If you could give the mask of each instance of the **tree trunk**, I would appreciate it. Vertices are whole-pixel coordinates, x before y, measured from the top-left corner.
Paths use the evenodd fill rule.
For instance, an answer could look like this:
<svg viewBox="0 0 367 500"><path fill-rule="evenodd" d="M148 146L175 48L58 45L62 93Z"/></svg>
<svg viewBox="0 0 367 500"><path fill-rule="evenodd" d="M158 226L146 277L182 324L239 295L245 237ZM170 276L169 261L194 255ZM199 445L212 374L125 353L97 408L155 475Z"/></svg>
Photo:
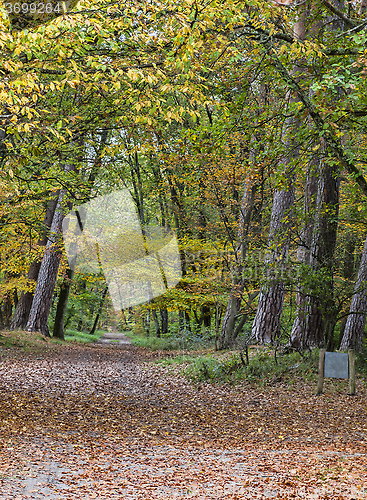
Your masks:
<svg viewBox="0 0 367 500"><path fill-rule="evenodd" d="M168 331L168 313L167 309L161 309L160 311L162 330L162 334L166 334Z"/></svg>
<svg viewBox="0 0 367 500"><path fill-rule="evenodd" d="M2 301L0 305L1 313L1 317L0 328L9 328L10 324L10 319L12 314L12 310L13 306L11 298L11 294L9 291L5 296L4 300Z"/></svg>
<svg viewBox="0 0 367 500"><path fill-rule="evenodd" d="M48 319L60 261L61 255L61 250L62 224L65 214L62 206L65 195L65 191L61 191L59 195L57 206L53 218L50 232L50 236L47 242L45 251L40 268L37 282L28 321L26 327L26 331L39 331L45 336L50 336L48 326Z"/></svg>
<svg viewBox="0 0 367 500"><path fill-rule="evenodd" d="M284 266L288 255L289 245L289 238L291 211L294 199L294 181L293 166L285 172L289 185L289 189L276 190L274 197L272 211L270 227L270 232L268 240L268 248L271 249L266 259L267 284L262 287L259 297L257 310L252 327L252 333L258 342L263 343L271 343L280 336L280 318L282 313L285 285L278 275L278 271L273 267L276 265Z"/></svg>
<svg viewBox="0 0 367 500"><path fill-rule="evenodd" d="M310 286L304 337L309 347L320 346L324 345L328 350L333 350L333 328L335 324L336 313L333 293L334 255L336 243L339 207L339 167L323 165L320 174L318 186L317 212L311 250L310 263L314 281Z"/></svg>
<svg viewBox="0 0 367 500"><path fill-rule="evenodd" d="M22 292L11 320L10 330L25 329L28 321L33 299L33 292ZM44 233L38 241L38 246L45 246L47 242L47 230L50 229L57 203L57 198L56 198L49 201L47 205L44 221L43 223L44 227ZM41 260L34 260L31 265L27 275L27 280L36 282L37 280L41 264Z"/></svg>
<svg viewBox="0 0 367 500"><path fill-rule="evenodd" d="M355 251L356 241L354 237L349 237L345 246L344 258L343 267L343 278L346 280L350 280L354 273L354 263L355 257L354 255ZM339 340L338 345L340 345L342 341L348 316L344 316L341 320L339 332Z"/></svg>
<svg viewBox="0 0 367 500"><path fill-rule="evenodd" d="M143 329L144 327L146 337L149 337L150 333L150 309L147 309L144 318L144 314L142 319L143 325Z"/></svg>
<svg viewBox="0 0 367 500"><path fill-rule="evenodd" d="M350 308L350 313L347 320L341 344L339 349L354 349L361 352L363 342L367 310L367 238L366 238L354 291Z"/></svg>
<svg viewBox="0 0 367 500"><path fill-rule="evenodd" d="M68 300L70 289L70 284L73 278L74 274L74 269L67 268L66 276L60 287L58 302L56 312L54 325L53 332L53 337L60 338L58 339L64 340L64 328L65 318Z"/></svg>
<svg viewBox="0 0 367 500"><path fill-rule="evenodd" d="M305 341L309 347L322 346L331 351L334 350L334 330L336 322L337 312L334 299L334 255L336 243L339 208L339 202L340 166L334 163L327 165L327 157L325 153L324 159L320 160L320 173L318 185L317 208L310 258L311 272L314 276L315 283L311 283L308 301L306 322L304 334ZM326 30L339 31L343 29L344 22L336 16L330 16L326 25ZM327 151L327 143L323 137L320 151ZM337 0L332 1L338 8L341 4Z"/></svg>
<svg viewBox="0 0 367 500"><path fill-rule="evenodd" d="M238 230L237 246L235 254L235 268L232 279L232 287L226 311L223 320L218 345L218 349L222 349L227 348L232 345L235 339L235 326L241 306L242 299L245 283L245 279L243 275L243 267L248 247L248 241L249 227L254 204L255 197L259 184L254 182L253 175L250 175L245 184L240 209L239 232ZM255 160L255 154L253 154L252 160Z"/></svg>
<svg viewBox="0 0 367 500"><path fill-rule="evenodd" d="M155 309L152 309L152 313L154 321L156 333L156 337L159 338L161 337L161 330L157 314Z"/></svg>
<svg viewBox="0 0 367 500"><path fill-rule="evenodd" d="M105 299L106 296L108 291L108 287L106 287L103 292L102 295L100 303L95 320L91 330L88 334L93 335L95 332L96 331L100 315L101 315Z"/></svg>
<svg viewBox="0 0 367 500"><path fill-rule="evenodd" d="M312 159L308 166L306 180L304 207L305 218L304 225L301 235L301 241L297 253L297 261L309 267L310 261L312 238L314 227L315 212L317 189L317 176L319 168L319 163L318 159ZM289 345L297 349L304 349L307 344L306 339L304 338L306 326L306 317L307 297L305 287L299 284L296 297L297 309L295 318L290 336Z"/></svg>
<svg viewBox="0 0 367 500"><path fill-rule="evenodd" d="M283 308L285 286L277 271L273 272L276 266L284 267L288 255L291 224L291 214L294 198L295 164L299 156L299 145L296 138L297 132L301 125L297 115L287 119L285 126L285 135L284 142L286 153L282 166L285 186L275 191L273 202L268 241L268 252L265 264L267 275L267 282L260 292L256 314L252 326L252 334L259 343L271 343L280 336L280 320ZM298 39L305 39L305 25L306 11L303 10L298 21L294 24L294 32ZM302 66L298 63L293 70L297 81L300 77ZM298 97L292 97L289 101L293 103L299 101Z"/></svg>

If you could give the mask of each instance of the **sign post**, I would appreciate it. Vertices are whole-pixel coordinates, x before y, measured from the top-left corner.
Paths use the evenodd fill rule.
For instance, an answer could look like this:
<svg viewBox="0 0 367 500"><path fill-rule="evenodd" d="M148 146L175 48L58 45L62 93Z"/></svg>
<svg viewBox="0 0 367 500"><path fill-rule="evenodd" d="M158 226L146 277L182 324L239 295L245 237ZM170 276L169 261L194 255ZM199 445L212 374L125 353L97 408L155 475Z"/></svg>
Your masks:
<svg viewBox="0 0 367 500"><path fill-rule="evenodd" d="M355 354L354 350L349 350L348 353L342 353L328 352L324 349L320 349L319 360L318 381L316 394L319 395L323 392L324 377L332 378L349 379L349 395L355 395Z"/></svg>

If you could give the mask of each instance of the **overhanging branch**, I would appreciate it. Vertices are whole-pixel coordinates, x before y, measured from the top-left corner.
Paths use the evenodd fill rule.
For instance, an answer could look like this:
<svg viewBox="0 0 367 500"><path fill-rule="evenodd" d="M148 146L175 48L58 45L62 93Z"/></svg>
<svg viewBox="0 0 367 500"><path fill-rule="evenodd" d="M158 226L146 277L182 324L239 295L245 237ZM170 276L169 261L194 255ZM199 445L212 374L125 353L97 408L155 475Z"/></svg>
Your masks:
<svg viewBox="0 0 367 500"><path fill-rule="evenodd" d="M327 0L322 0L323 4L327 7L327 9L336 15L345 22L348 27L352 28L358 25L359 23L353 20L346 16L343 12L333 5Z"/></svg>
<svg viewBox="0 0 367 500"><path fill-rule="evenodd" d="M282 78L297 95L304 106L307 110L313 121L319 134L323 139L327 147L338 160L343 167L349 172L358 184L363 193L367 196L367 182L361 172L354 164L354 160L347 155L337 139L327 124L313 105L309 98L303 91L297 82L282 64L274 50L273 45L269 36L263 34L260 40L260 42L265 49L272 60L275 67Z"/></svg>

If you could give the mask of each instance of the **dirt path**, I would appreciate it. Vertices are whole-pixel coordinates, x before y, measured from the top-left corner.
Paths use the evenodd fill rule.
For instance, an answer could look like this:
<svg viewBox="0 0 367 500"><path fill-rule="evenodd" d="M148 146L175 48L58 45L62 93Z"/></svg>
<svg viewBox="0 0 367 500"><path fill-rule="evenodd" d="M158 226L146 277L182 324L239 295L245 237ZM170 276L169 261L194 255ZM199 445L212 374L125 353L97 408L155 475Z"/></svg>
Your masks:
<svg viewBox="0 0 367 500"><path fill-rule="evenodd" d="M96 344L109 345L127 345L131 344L131 343L128 337L122 332L108 332L103 335L96 343Z"/></svg>
<svg viewBox="0 0 367 500"><path fill-rule="evenodd" d="M359 385L356 397L326 394L316 399L308 385L300 385L291 392L280 385L261 391L250 386L232 387L204 384L195 388L183 378L147 361L154 359L157 353L148 353L119 338L113 348L103 343L85 346L63 346L46 354L34 355L2 356L0 366L0 469L1 487L0 500L27 499L89 499L222 499L263 498L324 498L367 498L367 478L365 389Z"/></svg>

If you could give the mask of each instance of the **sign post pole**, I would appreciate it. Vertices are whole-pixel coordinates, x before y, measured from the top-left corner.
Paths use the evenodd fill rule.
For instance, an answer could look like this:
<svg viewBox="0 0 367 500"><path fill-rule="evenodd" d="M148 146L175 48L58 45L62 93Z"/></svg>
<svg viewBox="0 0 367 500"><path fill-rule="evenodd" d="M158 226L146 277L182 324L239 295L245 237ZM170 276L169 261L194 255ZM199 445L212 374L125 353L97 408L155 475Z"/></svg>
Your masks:
<svg viewBox="0 0 367 500"><path fill-rule="evenodd" d="M349 351L348 349L349 365L349 394L351 395L355 395L355 351L351 349Z"/></svg>
<svg viewBox="0 0 367 500"><path fill-rule="evenodd" d="M316 395L321 395L323 391L324 376L325 356L326 349L320 349L319 358L318 380L317 391Z"/></svg>

